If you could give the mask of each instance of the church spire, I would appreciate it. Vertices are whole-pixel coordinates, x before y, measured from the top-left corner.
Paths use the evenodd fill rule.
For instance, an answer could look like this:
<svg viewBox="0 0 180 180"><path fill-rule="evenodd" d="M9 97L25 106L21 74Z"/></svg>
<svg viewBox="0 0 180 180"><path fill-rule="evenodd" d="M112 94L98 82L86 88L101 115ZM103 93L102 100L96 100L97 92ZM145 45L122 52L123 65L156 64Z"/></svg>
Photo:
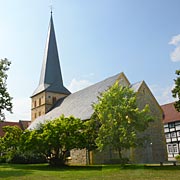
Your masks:
<svg viewBox="0 0 180 180"><path fill-rule="evenodd" d="M64 87L62 77L60 66L59 58L58 53L57 45L56 40L54 27L52 13L52 9L51 12L50 22L49 26L48 33L45 50L43 62L41 72L40 79L38 87L34 92L32 96L34 96L39 93L43 91L49 92L53 92L65 94L70 94L70 92Z"/></svg>

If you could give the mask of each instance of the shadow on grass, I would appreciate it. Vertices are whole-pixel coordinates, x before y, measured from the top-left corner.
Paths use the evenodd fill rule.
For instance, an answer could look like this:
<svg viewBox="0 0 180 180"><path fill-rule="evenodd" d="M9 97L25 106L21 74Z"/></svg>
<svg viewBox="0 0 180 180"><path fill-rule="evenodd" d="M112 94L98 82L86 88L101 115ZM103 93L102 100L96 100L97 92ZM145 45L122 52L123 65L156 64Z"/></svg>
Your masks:
<svg viewBox="0 0 180 180"><path fill-rule="evenodd" d="M0 164L0 169L6 168L10 168L18 170L30 170L35 171L33 170L48 171L69 171L73 170L78 171L92 171L90 170L100 171L102 170L102 166L101 165L85 166L58 166L60 167L56 166L51 166L48 164Z"/></svg>
<svg viewBox="0 0 180 180"><path fill-rule="evenodd" d="M24 176L28 176L26 175L32 174L32 170L27 170L29 171L20 169L15 169L8 165L1 165L0 163L0 179L3 179L13 177L18 179L19 176L19 179L22 175L22 177Z"/></svg>
<svg viewBox="0 0 180 180"><path fill-rule="evenodd" d="M121 168L121 169L126 170L126 169L129 170L136 170L141 169L156 170L180 170L180 166L166 165L161 166L159 165L154 165L148 164L150 165L126 165L122 167Z"/></svg>
<svg viewBox="0 0 180 180"><path fill-rule="evenodd" d="M18 180L18 177L25 176L32 174L33 174L34 171L56 171L60 172L71 171L99 171L110 170L110 171L114 169L115 170L123 171L130 170L134 171L139 170L156 170L160 171L167 170L180 170L180 166L164 165L166 166L152 165L127 165L123 166L119 165L102 165L82 166L71 166L53 167L46 164L5 164L0 164L0 178L16 177Z"/></svg>
<svg viewBox="0 0 180 180"><path fill-rule="evenodd" d="M26 176L32 173L30 172L23 172L19 170L20 171L13 171L15 172L11 171L2 171L4 172L0 171L0 180L2 178L3 179L12 177L15 178L19 179L17 178L23 176L21 177Z"/></svg>

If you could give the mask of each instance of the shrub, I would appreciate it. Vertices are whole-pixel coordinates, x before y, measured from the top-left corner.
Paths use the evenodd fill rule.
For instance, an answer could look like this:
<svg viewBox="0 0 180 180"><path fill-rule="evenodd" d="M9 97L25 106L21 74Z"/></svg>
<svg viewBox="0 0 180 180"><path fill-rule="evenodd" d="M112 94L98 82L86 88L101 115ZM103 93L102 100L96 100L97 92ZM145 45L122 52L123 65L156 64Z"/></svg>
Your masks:
<svg viewBox="0 0 180 180"><path fill-rule="evenodd" d="M0 163L5 163L6 162L6 158L4 156L0 156Z"/></svg>
<svg viewBox="0 0 180 180"><path fill-rule="evenodd" d="M175 159L180 162L180 155L176 155L178 156L175 156Z"/></svg>
<svg viewBox="0 0 180 180"><path fill-rule="evenodd" d="M29 152L28 154L27 152L25 153L17 152L19 153L15 153L15 154L11 160L10 159L10 163L26 164L30 164L41 163L46 163L47 161L45 156L41 154L37 154Z"/></svg>

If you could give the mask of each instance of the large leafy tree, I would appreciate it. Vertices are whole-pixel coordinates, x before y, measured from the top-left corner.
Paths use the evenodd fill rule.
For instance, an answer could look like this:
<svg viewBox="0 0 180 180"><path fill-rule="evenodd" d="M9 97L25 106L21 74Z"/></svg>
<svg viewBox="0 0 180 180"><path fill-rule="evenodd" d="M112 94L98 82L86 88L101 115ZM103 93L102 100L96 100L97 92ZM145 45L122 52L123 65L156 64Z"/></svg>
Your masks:
<svg viewBox="0 0 180 180"><path fill-rule="evenodd" d="M12 62L8 61L5 57L5 59L1 59L0 62L0 120L4 120L5 119L4 110L6 110L10 112L12 111L12 102L11 104L12 96L11 98L7 90L7 86L6 82L7 78L7 73L6 73L9 68L9 67L11 63Z"/></svg>
<svg viewBox="0 0 180 180"><path fill-rule="evenodd" d="M24 131L24 132L17 126L5 126L4 125L3 130L5 133L3 137L0 137L0 163L2 160L2 162L21 163L29 163L46 162L45 156L39 151L41 147L42 144L38 136L34 136L38 134L35 134L34 131ZM27 141L32 138L33 136L34 138L34 146L26 147L24 146L28 144L29 143L25 143L27 139ZM37 152L37 148L38 146L38 150ZM31 149L31 150L28 149L32 148ZM35 145L38 144L37 146Z"/></svg>
<svg viewBox="0 0 180 180"><path fill-rule="evenodd" d="M30 131L27 130L24 134L22 138L24 141L24 151L31 151L44 154L50 161L51 164L55 165L59 165L64 164L66 160L66 156L69 151L75 148L76 148L80 149L85 147L87 143L86 144L85 133L85 126L84 122L79 119L72 116L68 117L66 117L62 115L62 116L58 118L51 121L48 121L44 124L40 125L39 129L37 129Z"/></svg>
<svg viewBox="0 0 180 180"><path fill-rule="evenodd" d="M86 122L72 116L68 117L63 116L50 121L45 122L44 124L40 124L36 129L32 130L25 130L23 133L22 130L15 126L11 126L3 127L5 133L4 137L0 138L0 153L2 153L4 158L9 161L24 163L30 163L34 161L37 162L37 158L41 158L44 162L44 158L49 159L49 163L53 165L61 165L65 164L67 155L69 154L69 151L76 148L79 149L87 148L89 150L96 148L94 141L97 135L94 131L95 128L97 131L96 124L91 120Z"/></svg>
<svg viewBox="0 0 180 180"><path fill-rule="evenodd" d="M120 83L116 83L98 97L98 103L93 105L94 111L93 118L99 122L100 126L97 139L95 140L99 150L103 150L105 147L109 146L113 149L119 151L119 158L122 159L122 150L127 149L131 147L135 147L140 145L144 139L137 134L143 131L147 128L149 123L153 119L150 115L148 106L146 106L141 110L137 107L136 100L136 95L133 90L128 87L123 87L118 84Z"/></svg>
<svg viewBox="0 0 180 180"><path fill-rule="evenodd" d="M5 126L4 125L3 130L5 133L6 134L2 137L1 137L0 141L1 149L0 147L1 151L1 155L2 153L6 158L7 159L9 160L7 161L11 161L11 159L12 159L19 148L20 146L20 142L21 136L23 132L18 126Z"/></svg>
<svg viewBox="0 0 180 180"><path fill-rule="evenodd" d="M40 129L35 129L33 130L25 130L22 135L21 138L20 148L23 153L28 152L28 154L39 154L39 153L44 155L46 156L48 149L46 149L46 145L44 148L45 140L43 140L42 135L42 130Z"/></svg>
<svg viewBox="0 0 180 180"><path fill-rule="evenodd" d="M172 94L174 98L178 98L178 99L175 103L175 108L178 109L176 110L180 112L180 70L176 70L177 79L174 80L175 84L175 86L173 90L172 89Z"/></svg>

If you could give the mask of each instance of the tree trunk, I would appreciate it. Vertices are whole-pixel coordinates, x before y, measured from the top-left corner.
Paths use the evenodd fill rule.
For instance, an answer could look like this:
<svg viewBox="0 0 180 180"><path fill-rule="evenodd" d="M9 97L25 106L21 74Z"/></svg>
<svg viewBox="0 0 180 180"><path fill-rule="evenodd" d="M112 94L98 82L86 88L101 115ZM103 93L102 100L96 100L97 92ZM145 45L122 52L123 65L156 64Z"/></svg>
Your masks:
<svg viewBox="0 0 180 180"><path fill-rule="evenodd" d="M53 156L50 160L50 165L55 166L64 166L65 164L64 156L64 152L62 152L58 147L55 151L54 149L54 158Z"/></svg>
<svg viewBox="0 0 180 180"><path fill-rule="evenodd" d="M121 148L118 148L119 158L121 161L122 159L122 157Z"/></svg>

